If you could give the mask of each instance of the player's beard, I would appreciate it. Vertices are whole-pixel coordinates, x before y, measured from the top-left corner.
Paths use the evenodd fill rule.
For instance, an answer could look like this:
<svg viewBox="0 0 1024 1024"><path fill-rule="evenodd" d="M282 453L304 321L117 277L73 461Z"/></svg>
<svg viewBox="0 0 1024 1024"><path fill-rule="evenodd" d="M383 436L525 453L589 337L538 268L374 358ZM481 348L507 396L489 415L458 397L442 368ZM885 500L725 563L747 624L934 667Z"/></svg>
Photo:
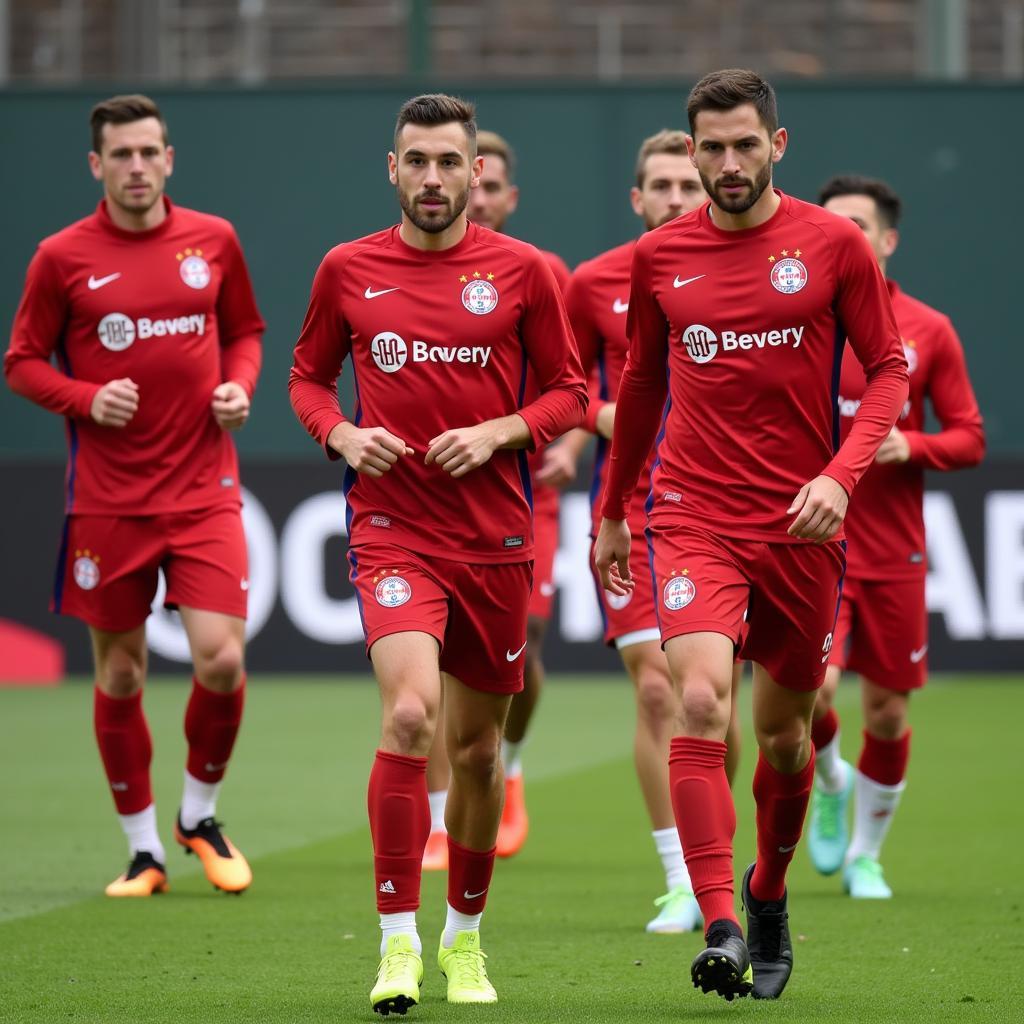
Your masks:
<svg viewBox="0 0 1024 1024"><path fill-rule="evenodd" d="M650 231L678 218L681 214L667 212L658 219L654 219L645 213L644 218L645 230Z"/></svg>
<svg viewBox="0 0 1024 1024"><path fill-rule="evenodd" d="M452 199L447 199L442 193L428 191L412 197L398 184L397 189L401 208L410 221L419 229L431 234L444 232L463 212L468 204L470 192L468 185ZM440 199L448 205L434 213L429 213L420 208L419 201L426 198Z"/></svg>
<svg viewBox="0 0 1024 1024"><path fill-rule="evenodd" d="M772 163L770 159L758 171L753 181L748 178L737 177L721 178L716 182L712 182L703 172L699 171L705 190L719 208L730 214L742 214L754 206L771 182L772 172ZM748 186L747 194L737 197L730 197L719 190L726 184L743 184Z"/></svg>

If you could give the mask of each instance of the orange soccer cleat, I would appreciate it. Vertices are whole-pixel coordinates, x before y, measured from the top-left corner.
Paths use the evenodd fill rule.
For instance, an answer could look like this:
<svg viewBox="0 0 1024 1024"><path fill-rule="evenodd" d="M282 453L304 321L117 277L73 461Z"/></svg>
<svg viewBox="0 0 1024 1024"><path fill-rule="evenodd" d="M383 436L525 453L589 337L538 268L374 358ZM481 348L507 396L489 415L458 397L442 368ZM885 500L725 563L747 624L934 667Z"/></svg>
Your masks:
<svg viewBox="0 0 1024 1024"><path fill-rule="evenodd" d="M169 888L165 868L160 864L147 852L136 852L126 871L106 887L105 894L111 897L147 897L156 893L167 892Z"/></svg>
<svg viewBox="0 0 1024 1024"><path fill-rule="evenodd" d="M221 831L221 825L211 817L201 820L193 830L184 829L179 816L176 820L174 830L175 839L188 853L197 855L202 863L206 876L216 889L240 895L252 882L252 872L245 858Z"/></svg>
<svg viewBox="0 0 1024 1024"><path fill-rule="evenodd" d="M447 832L442 830L430 831L424 851L422 866L424 871L445 871L449 867Z"/></svg>
<svg viewBox="0 0 1024 1024"><path fill-rule="evenodd" d="M505 778L505 800L496 843L496 853L498 857L510 857L519 852L526 840L529 828L529 822L525 804L523 780L522 775Z"/></svg>

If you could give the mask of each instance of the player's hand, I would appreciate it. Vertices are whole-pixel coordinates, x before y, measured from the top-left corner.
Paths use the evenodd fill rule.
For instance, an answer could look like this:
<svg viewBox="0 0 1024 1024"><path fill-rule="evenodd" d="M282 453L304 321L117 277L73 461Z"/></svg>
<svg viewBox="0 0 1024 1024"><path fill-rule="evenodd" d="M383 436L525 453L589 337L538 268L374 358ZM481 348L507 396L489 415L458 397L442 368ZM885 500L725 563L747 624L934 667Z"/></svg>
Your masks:
<svg viewBox="0 0 1024 1024"><path fill-rule="evenodd" d="M880 464L901 463L907 462L910 457L910 445L904 434L894 426L880 447L876 455L875 461Z"/></svg>
<svg viewBox="0 0 1024 1024"><path fill-rule="evenodd" d="M391 468L401 457L413 455L413 449L402 440L383 427L359 428L348 422L343 422L335 426L328 436L327 443L330 448L340 454L352 469L367 476L379 478Z"/></svg>
<svg viewBox="0 0 1024 1024"><path fill-rule="evenodd" d="M251 403L249 396L243 387L235 381L227 381L217 386L212 393L211 410L218 425L222 430L233 431L240 429L248 419Z"/></svg>
<svg viewBox="0 0 1024 1024"><path fill-rule="evenodd" d="M631 544L631 538L627 521L602 518L596 542L594 557L603 588L612 594L618 596L624 596L630 593L636 586L629 569L629 559Z"/></svg>
<svg viewBox="0 0 1024 1024"><path fill-rule="evenodd" d="M535 474L536 481L551 487L564 488L574 481L577 474L576 459L566 444L559 443L545 449L541 466Z"/></svg>
<svg viewBox="0 0 1024 1024"><path fill-rule="evenodd" d="M611 440L613 433L616 405L613 401L602 407L598 412L596 419L596 428L599 435L607 440Z"/></svg>
<svg viewBox="0 0 1024 1024"><path fill-rule="evenodd" d="M487 462L501 443L501 439L492 428L490 423L486 422L476 426L450 429L430 440L425 460L426 465L435 464L455 478L461 477Z"/></svg>
<svg viewBox="0 0 1024 1024"><path fill-rule="evenodd" d="M98 425L116 428L122 428L130 422L138 408L139 402L139 386L129 378L110 380L100 388L93 397L89 415Z"/></svg>
<svg viewBox="0 0 1024 1024"><path fill-rule="evenodd" d="M787 531L790 536L811 540L819 544L829 540L840 530L847 509L849 497L843 486L829 476L821 475L802 487L788 510L787 514L798 513Z"/></svg>

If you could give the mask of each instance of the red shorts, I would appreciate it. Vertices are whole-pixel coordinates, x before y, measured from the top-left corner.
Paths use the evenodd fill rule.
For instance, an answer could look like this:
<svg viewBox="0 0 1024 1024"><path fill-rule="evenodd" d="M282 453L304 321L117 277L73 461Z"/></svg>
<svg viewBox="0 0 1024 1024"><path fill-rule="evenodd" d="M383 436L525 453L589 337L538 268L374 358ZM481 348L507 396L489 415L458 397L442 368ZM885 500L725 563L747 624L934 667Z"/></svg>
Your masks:
<svg viewBox="0 0 1024 1024"><path fill-rule="evenodd" d="M375 641L395 633L415 631L432 635L440 647L439 667L473 689L508 695L522 690L527 609L533 573L529 562L493 564L466 563L428 556L393 545L376 543L349 548L350 578L356 589L368 656Z"/></svg>
<svg viewBox="0 0 1024 1024"><path fill-rule="evenodd" d="M661 637L655 600L648 545L645 537L632 536L631 541L629 568L636 587L624 597L611 594L601 586L599 574L594 563L594 545L592 544L590 562L604 625L604 642L620 650L633 644L646 641L657 640Z"/></svg>
<svg viewBox="0 0 1024 1024"><path fill-rule="evenodd" d="M559 507L558 492L549 487L537 486L535 493L534 520L534 585L528 605L528 615L546 620L550 619L555 589L553 578L554 564L559 542Z"/></svg>
<svg viewBox="0 0 1024 1024"><path fill-rule="evenodd" d="M877 685L899 692L907 692L924 686L927 676L927 610L925 596L925 578L890 581L879 580L846 579L829 664L858 673Z"/></svg>
<svg viewBox="0 0 1024 1024"><path fill-rule="evenodd" d="M719 537L693 526L651 529L662 640L689 633L707 631L723 633L734 642L742 659L759 663L780 686L796 691L813 691L822 684L832 643L845 564L845 546L841 541L822 545L776 543Z"/></svg>
<svg viewBox="0 0 1024 1024"><path fill-rule="evenodd" d="M140 626L148 617L157 588L159 568L163 570L167 585L165 607L176 609L179 605L243 618L247 617L248 559L240 508L229 505L215 508L151 516L68 515L50 610L82 619L92 627L108 632L124 632Z"/></svg>

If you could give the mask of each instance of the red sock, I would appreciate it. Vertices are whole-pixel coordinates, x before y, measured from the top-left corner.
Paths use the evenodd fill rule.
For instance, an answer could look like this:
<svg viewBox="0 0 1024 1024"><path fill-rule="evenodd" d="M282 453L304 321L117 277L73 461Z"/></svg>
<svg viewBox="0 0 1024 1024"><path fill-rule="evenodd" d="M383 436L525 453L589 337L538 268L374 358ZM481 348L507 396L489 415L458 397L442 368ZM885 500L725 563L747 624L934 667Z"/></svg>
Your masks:
<svg viewBox="0 0 1024 1024"><path fill-rule="evenodd" d="M430 814L426 780L427 758L392 754L378 749L370 776L368 791L368 810L373 847L377 905L379 913L392 913L417 910L419 906L423 852L430 832Z"/></svg>
<svg viewBox="0 0 1024 1024"><path fill-rule="evenodd" d="M840 722L838 716L833 707L829 707L825 714L819 718L812 721L812 741L815 749L819 750L831 743L839 729Z"/></svg>
<svg viewBox="0 0 1024 1024"><path fill-rule="evenodd" d="M786 871L799 842L813 783L815 758L813 745L810 758L803 769L793 774L784 774L776 770L760 753L753 780L753 791L756 807L757 851L756 865L750 881L751 894L759 901L778 901L784 897Z"/></svg>
<svg viewBox="0 0 1024 1024"><path fill-rule="evenodd" d="M863 734L864 744L858 763L860 773L880 785L893 786L899 785L905 778L909 759L911 731L909 728L902 736L894 740L882 739L875 737L865 730Z"/></svg>
<svg viewBox="0 0 1024 1024"><path fill-rule="evenodd" d="M119 699L108 696L97 686L94 692L94 727L100 754L118 813L124 815L138 813L153 803L149 771L152 755L151 736L142 707L142 690L128 698Z"/></svg>
<svg viewBox="0 0 1024 1024"><path fill-rule="evenodd" d="M486 895L490 885L494 866L496 847L484 852L472 850L459 844L448 835L449 866L448 871L448 904L461 913L472 915L482 913L486 902Z"/></svg>
<svg viewBox="0 0 1024 1024"><path fill-rule="evenodd" d="M726 919L739 923L734 907L732 844L736 826L735 809L725 770L726 743L718 741L676 736L671 742L669 764L669 784L674 813L692 886L707 927L715 920Z"/></svg>
<svg viewBox="0 0 1024 1024"><path fill-rule="evenodd" d="M232 693L219 693L206 688L194 677L192 692L186 710L184 724L185 735L188 742L187 770L194 778L206 783L217 783L223 778L241 722L245 696L245 676L241 685Z"/></svg>

